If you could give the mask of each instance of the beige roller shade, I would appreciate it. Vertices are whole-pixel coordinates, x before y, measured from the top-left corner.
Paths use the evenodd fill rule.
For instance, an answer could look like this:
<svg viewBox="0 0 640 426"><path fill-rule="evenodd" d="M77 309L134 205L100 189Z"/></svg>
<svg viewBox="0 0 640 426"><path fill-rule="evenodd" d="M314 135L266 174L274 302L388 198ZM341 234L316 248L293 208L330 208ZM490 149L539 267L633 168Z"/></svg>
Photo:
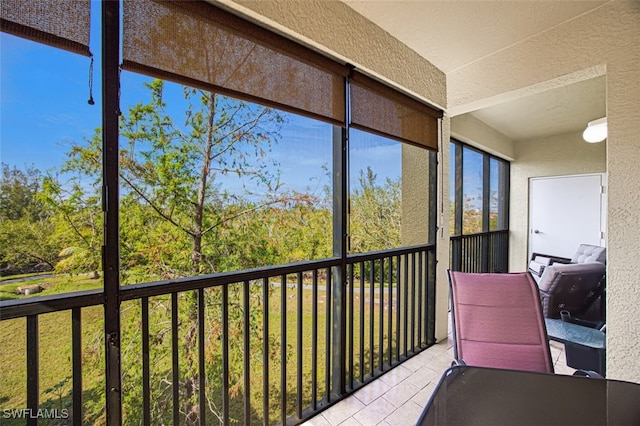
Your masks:
<svg viewBox="0 0 640 426"><path fill-rule="evenodd" d="M284 109L341 125L345 123L345 87L344 78L348 72L347 67L277 34L271 32L205 2L176 2L148 0L124 1L123 68L133 71Z"/></svg>
<svg viewBox="0 0 640 426"><path fill-rule="evenodd" d="M368 131L400 141L426 147L433 150L438 150L438 124L437 119L442 117L442 112L435 109L395 90L362 74L355 72L350 81L351 125L355 128Z"/></svg>
<svg viewBox="0 0 640 426"><path fill-rule="evenodd" d="M89 49L90 23L90 16L91 0L0 0L1 21L1 31L14 35L87 56L91 56Z"/></svg>

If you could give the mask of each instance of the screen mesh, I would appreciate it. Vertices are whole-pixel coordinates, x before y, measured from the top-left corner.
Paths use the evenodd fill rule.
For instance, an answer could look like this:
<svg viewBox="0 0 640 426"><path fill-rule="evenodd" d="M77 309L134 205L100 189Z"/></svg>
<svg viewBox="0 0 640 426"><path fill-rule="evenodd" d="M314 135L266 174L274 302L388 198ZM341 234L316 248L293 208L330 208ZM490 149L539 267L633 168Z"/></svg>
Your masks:
<svg viewBox="0 0 640 426"><path fill-rule="evenodd" d="M90 24L90 16L91 0L1 0L0 4L1 18L1 31L14 35L87 56L91 55L89 48Z"/></svg>
<svg viewBox="0 0 640 426"><path fill-rule="evenodd" d="M438 126L437 119L442 117L442 113L387 86L359 73L354 73L350 81L351 123L353 127L368 131L397 140L423 146L433 150L438 150Z"/></svg>
<svg viewBox="0 0 640 426"><path fill-rule="evenodd" d="M344 78L349 71L346 67L292 41L241 19L221 9L203 2L168 2L148 0L124 1L123 67L129 70L269 105L343 125L345 121L345 87Z"/></svg>

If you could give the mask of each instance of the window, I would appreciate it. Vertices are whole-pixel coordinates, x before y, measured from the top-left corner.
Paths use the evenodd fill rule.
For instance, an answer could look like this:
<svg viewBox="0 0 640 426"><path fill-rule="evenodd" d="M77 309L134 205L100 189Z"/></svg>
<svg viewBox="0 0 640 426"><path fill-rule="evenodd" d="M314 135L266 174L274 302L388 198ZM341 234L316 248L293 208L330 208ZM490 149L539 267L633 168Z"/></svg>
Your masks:
<svg viewBox="0 0 640 426"><path fill-rule="evenodd" d="M450 145L450 200L451 204L450 215L451 230L454 235L475 233L508 229L508 202L509 162L456 141L452 141Z"/></svg>
<svg viewBox="0 0 640 426"><path fill-rule="evenodd" d="M5 285L0 300L23 298L25 290L18 290L18 286L31 288L35 296L103 287L100 251L103 241L100 189L100 157L85 157L82 162L70 155L76 147L93 137L101 122L100 107L88 103L93 91L99 101L100 86L91 87L91 62L89 48L89 31L98 31L99 25L89 25L91 1L68 2L43 1L33 8L17 6L20 2L2 1L3 32L0 36L2 85L0 114L2 175L0 182L0 275L26 275L29 282ZM81 168L97 170L98 174L89 178L76 172ZM39 273L51 274L55 270L56 276L38 277Z"/></svg>
<svg viewBox="0 0 640 426"><path fill-rule="evenodd" d="M509 162L457 141L452 141L450 145L450 191L451 263L452 269L473 272L508 271L508 216L509 194Z"/></svg>
<svg viewBox="0 0 640 426"><path fill-rule="evenodd" d="M121 122L121 192L122 196L120 232L123 284L244 269L332 257L332 199L331 195L332 125L296 114L179 84L125 72L123 76L122 102L125 113Z"/></svg>
<svg viewBox="0 0 640 426"><path fill-rule="evenodd" d="M430 175L430 151L358 130L352 130L349 146L349 176L350 216L349 229L351 253L361 253L429 243L432 225L428 211Z"/></svg>
<svg viewBox="0 0 640 426"><path fill-rule="evenodd" d="M483 180L483 158L482 154L469 148L463 147L463 159L462 168L463 172L462 189L463 204L462 233L467 234L481 232L483 231Z"/></svg>

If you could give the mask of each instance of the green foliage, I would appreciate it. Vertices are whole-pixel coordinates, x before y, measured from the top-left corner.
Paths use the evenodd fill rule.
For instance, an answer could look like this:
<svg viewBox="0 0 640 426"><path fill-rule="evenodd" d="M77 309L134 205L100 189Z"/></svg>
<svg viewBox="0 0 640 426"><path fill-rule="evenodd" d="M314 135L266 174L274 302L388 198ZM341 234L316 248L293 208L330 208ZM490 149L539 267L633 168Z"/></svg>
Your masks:
<svg viewBox="0 0 640 426"><path fill-rule="evenodd" d="M52 270L57 258L57 252L55 243L50 237L52 230L50 219L52 212L39 196L42 179L39 171L30 166L23 170L2 163L2 174L0 178L0 269L6 274L14 274L22 272Z"/></svg>
<svg viewBox="0 0 640 426"><path fill-rule="evenodd" d="M87 187L81 175L75 175L63 184L60 178L53 176L48 176L43 179L43 186L40 198L57 213L50 218L50 224L55 228L51 237L55 239L60 250L58 254L59 259L55 267L57 272L66 273L80 273L92 271L96 279L101 265L102 227L102 213L100 207L100 197L96 192L99 181L94 181ZM64 164L63 171L72 167L73 160Z"/></svg>
<svg viewBox="0 0 640 426"><path fill-rule="evenodd" d="M366 173L360 170L359 187L354 189L351 196L351 216L350 220L351 252L360 253L381 250L399 247L401 242L400 238L401 222L401 184L400 179L395 180L387 179L383 186L376 183L377 177L368 166Z"/></svg>
<svg viewBox="0 0 640 426"><path fill-rule="evenodd" d="M40 171L31 166L26 167L23 171L15 166L11 167L5 163L1 163L0 188L0 221L26 219L33 221L41 220L47 217L49 213L37 197L40 188L41 176Z"/></svg>

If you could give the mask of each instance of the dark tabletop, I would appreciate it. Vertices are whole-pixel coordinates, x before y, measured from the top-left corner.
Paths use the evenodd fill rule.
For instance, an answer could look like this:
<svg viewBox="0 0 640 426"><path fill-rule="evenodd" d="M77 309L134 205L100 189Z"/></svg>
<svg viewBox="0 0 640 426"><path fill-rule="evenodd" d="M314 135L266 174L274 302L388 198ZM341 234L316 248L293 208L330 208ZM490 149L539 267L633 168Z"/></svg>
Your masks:
<svg viewBox="0 0 640 426"><path fill-rule="evenodd" d="M417 424L422 425L554 425L640 425L640 384L612 380L465 366L449 368L443 375L432 397Z"/></svg>

